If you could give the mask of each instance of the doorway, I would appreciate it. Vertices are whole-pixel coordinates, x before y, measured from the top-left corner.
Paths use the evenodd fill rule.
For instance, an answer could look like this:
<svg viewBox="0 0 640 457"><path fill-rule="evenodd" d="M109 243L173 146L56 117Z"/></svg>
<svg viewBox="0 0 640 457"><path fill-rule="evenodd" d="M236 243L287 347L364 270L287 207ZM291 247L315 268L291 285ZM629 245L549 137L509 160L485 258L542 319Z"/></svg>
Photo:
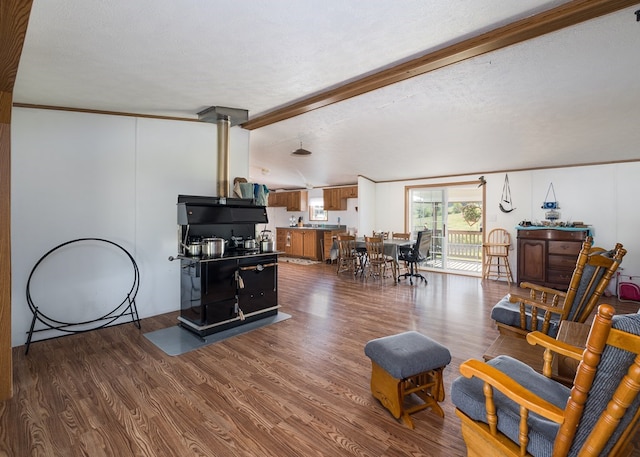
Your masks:
<svg viewBox="0 0 640 457"><path fill-rule="evenodd" d="M429 258L421 267L445 272L462 273L480 277L482 270L482 229L484 217L484 187L479 187L477 181L473 182L457 183L424 186L405 186L406 210L406 226L415 240L418 231L430 230L432 234L432 241Z"/></svg>

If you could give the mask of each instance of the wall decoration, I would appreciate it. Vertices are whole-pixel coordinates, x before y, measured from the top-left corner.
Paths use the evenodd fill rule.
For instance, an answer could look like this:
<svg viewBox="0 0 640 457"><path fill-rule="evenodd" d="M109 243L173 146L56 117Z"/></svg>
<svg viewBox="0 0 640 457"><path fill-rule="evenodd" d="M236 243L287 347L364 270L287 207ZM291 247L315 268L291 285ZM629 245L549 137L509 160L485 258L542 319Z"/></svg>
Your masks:
<svg viewBox="0 0 640 457"><path fill-rule="evenodd" d="M503 186L501 201L499 205L500 210L505 213L509 213L516 209L513 206L511 196L508 174L505 174L505 180Z"/></svg>
<svg viewBox="0 0 640 457"><path fill-rule="evenodd" d="M550 221L556 220L560 218L559 208L553 185L553 183L550 183L545 199L541 207L542 209L546 209L545 218ZM551 192L553 196L553 200L548 199Z"/></svg>
<svg viewBox="0 0 640 457"><path fill-rule="evenodd" d="M481 219L482 215L482 209L478 205L473 203L469 203L462 208L463 219L471 226L475 224Z"/></svg>

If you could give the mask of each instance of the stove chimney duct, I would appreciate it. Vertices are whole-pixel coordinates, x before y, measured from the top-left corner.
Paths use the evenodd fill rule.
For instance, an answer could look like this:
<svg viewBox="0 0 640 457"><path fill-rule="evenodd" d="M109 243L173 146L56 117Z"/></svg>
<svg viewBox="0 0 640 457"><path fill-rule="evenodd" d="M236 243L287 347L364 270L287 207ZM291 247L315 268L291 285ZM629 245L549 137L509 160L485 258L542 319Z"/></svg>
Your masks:
<svg viewBox="0 0 640 457"><path fill-rule="evenodd" d="M222 115L217 119L217 149L218 153L217 162L217 191L218 197L229 197L230 182L229 169L229 164L230 152L229 145L230 117Z"/></svg>
<svg viewBox="0 0 640 457"><path fill-rule="evenodd" d="M198 113L198 118L204 122L217 123L217 189L218 197L230 197L230 179L229 172L230 152L229 139L231 127L242 123L248 120L248 111L234 108L218 107L213 106Z"/></svg>

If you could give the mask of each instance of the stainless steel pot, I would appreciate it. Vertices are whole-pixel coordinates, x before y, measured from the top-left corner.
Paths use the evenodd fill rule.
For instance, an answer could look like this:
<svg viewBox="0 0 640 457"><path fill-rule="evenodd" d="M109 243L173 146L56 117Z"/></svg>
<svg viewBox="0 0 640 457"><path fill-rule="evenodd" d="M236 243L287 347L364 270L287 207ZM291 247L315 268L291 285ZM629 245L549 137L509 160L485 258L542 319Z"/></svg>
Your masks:
<svg viewBox="0 0 640 457"><path fill-rule="evenodd" d="M189 256L200 256L202 253L202 243L198 242L193 242L186 245L184 245L186 252Z"/></svg>
<svg viewBox="0 0 640 457"><path fill-rule="evenodd" d="M275 244L271 236L271 231L265 229L261 232L260 251L263 252L271 252L275 251Z"/></svg>
<svg viewBox="0 0 640 457"><path fill-rule="evenodd" d="M206 256L213 257L222 257L224 253L225 249L226 240L219 238L204 238L202 241L202 254Z"/></svg>
<svg viewBox="0 0 640 457"><path fill-rule="evenodd" d="M256 240L254 239L246 239L248 240L244 240L244 248L247 249L255 249L257 245L256 244Z"/></svg>
<svg viewBox="0 0 640 457"><path fill-rule="evenodd" d="M272 252L275 250L274 241L270 239L266 240L262 240L260 243L260 251L264 253L267 252Z"/></svg>

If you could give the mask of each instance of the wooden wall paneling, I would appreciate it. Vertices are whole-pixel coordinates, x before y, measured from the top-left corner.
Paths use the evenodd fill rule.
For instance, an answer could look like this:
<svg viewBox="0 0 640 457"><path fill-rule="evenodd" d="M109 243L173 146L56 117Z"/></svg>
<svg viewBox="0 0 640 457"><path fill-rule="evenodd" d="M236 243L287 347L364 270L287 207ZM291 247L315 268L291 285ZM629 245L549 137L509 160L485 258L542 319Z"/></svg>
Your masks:
<svg viewBox="0 0 640 457"><path fill-rule="evenodd" d="M11 338L11 207L11 114L14 86L19 62L22 51L33 0L1 0L0 5L0 401L12 397L13 385L13 376Z"/></svg>
<svg viewBox="0 0 640 457"><path fill-rule="evenodd" d="M10 229L11 225L10 208L10 171L11 167L10 158L10 124L2 122L0 126L0 401L12 397L12 367L11 344L11 245ZM4 103L4 99L11 101L11 97L6 97L3 92L0 102Z"/></svg>
<svg viewBox="0 0 640 457"><path fill-rule="evenodd" d="M301 100L248 120L241 125L244 129L252 130L276 123L368 92L484 54L516 44L623 9L637 4L637 0L574 0L537 14L514 22L482 34L425 54L414 59L410 60Z"/></svg>

